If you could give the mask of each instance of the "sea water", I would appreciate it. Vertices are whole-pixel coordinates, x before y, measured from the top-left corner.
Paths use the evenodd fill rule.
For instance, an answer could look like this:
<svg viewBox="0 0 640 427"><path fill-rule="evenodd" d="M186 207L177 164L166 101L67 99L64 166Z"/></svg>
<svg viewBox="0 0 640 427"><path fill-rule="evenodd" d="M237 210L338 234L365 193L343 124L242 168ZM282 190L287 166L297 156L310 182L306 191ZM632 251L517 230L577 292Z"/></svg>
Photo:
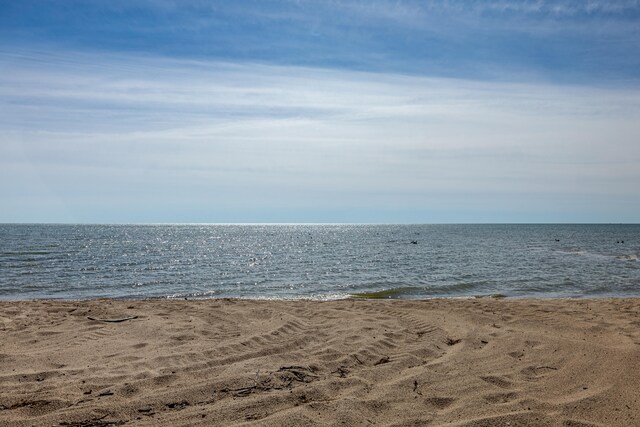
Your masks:
<svg viewBox="0 0 640 427"><path fill-rule="evenodd" d="M30 225L2 224L0 228L0 299L64 298L75 299L103 297L116 298L219 298L223 297L281 299L297 298L328 299L343 298L354 294L385 291L378 295L396 298L464 297L500 294L511 297L581 297L640 296L640 225Z"/></svg>

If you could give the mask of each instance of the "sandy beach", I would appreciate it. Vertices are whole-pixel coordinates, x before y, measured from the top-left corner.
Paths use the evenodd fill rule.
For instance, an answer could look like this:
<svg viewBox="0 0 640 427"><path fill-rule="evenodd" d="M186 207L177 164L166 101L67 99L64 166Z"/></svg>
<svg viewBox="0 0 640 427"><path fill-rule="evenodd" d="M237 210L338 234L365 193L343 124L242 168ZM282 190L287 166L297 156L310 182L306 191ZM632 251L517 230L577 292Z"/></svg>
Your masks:
<svg viewBox="0 0 640 427"><path fill-rule="evenodd" d="M234 425L303 426L322 425L449 426L640 426L640 299L522 300L480 298L460 300L344 300L327 302L223 300L117 300L0 302L0 426Z"/></svg>

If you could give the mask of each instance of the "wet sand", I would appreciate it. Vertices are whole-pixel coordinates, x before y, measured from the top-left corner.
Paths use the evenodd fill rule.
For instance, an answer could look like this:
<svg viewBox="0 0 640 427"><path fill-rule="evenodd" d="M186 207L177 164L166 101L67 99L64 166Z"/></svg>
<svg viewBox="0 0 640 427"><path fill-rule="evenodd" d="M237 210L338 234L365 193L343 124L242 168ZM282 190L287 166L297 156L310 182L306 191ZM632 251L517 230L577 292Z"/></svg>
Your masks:
<svg viewBox="0 0 640 427"><path fill-rule="evenodd" d="M331 302L220 300L120 300L0 302L0 426L4 426L235 425L296 426L423 426L640 426L640 299L556 300L517 300L482 298L463 300L344 300Z"/></svg>

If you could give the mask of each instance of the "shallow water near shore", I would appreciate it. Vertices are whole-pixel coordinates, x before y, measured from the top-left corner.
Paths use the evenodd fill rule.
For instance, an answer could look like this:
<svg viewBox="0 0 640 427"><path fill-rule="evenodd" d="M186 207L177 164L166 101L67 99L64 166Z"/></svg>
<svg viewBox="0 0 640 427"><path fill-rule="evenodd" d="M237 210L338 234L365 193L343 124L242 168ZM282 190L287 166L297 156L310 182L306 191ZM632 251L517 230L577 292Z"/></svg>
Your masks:
<svg viewBox="0 0 640 427"><path fill-rule="evenodd" d="M640 296L640 225L233 225L27 225L1 224L0 229L0 300L41 298L66 299L107 297L112 298L136 298L159 297L179 298L334 299L373 293L383 298L404 298L458 297L499 294L511 297L593 297Z"/></svg>

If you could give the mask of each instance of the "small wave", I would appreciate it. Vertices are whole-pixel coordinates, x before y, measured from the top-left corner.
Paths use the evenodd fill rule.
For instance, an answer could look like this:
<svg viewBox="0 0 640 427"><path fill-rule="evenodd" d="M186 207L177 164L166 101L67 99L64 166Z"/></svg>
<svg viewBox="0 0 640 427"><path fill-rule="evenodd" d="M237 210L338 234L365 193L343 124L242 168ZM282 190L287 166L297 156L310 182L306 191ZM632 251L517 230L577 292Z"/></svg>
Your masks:
<svg viewBox="0 0 640 427"><path fill-rule="evenodd" d="M608 254L598 253L581 250L571 251L557 250L554 252L564 255L577 256L595 260L601 260L601 261L614 259L619 257L612 254Z"/></svg>
<svg viewBox="0 0 640 427"><path fill-rule="evenodd" d="M385 289L378 291L355 293L351 294L351 297L355 298L372 299L393 299L400 298L405 295L414 294L422 288L415 287L399 287L395 288Z"/></svg>
<svg viewBox="0 0 640 427"><path fill-rule="evenodd" d="M567 255L583 255L587 253L587 252L580 250L554 250L554 252Z"/></svg>
<svg viewBox="0 0 640 427"><path fill-rule="evenodd" d="M5 256L16 256L35 255L48 255L52 253L49 251L7 251L5 252L1 252L0 255Z"/></svg>
<svg viewBox="0 0 640 427"><path fill-rule="evenodd" d="M430 292L436 294L455 294L466 293L469 291L477 289L479 287L484 286L491 283L490 281L474 281L470 282L462 282L434 287L429 289Z"/></svg>
<svg viewBox="0 0 640 427"><path fill-rule="evenodd" d="M582 292L586 296L601 296L608 295L612 293L612 290L608 288L604 287L599 287L601 288L588 289Z"/></svg>
<svg viewBox="0 0 640 427"><path fill-rule="evenodd" d="M327 301L342 300L354 297L350 294L338 293L325 294L319 293L320 294L315 294L303 296L285 295L272 295L252 296L236 297L239 299L258 300L273 301Z"/></svg>
<svg viewBox="0 0 640 427"><path fill-rule="evenodd" d="M634 255L625 255L617 256L616 258L620 260L627 261L638 261L639 259L638 255Z"/></svg>
<svg viewBox="0 0 640 427"><path fill-rule="evenodd" d="M490 284L490 281L477 281L473 282L461 282L443 285L418 287L412 286L397 287L368 292L353 293L349 296L353 298L376 299L390 299L413 298L417 297L421 298L438 297L469 296L473 296L473 291L484 285Z"/></svg>
<svg viewBox="0 0 640 427"><path fill-rule="evenodd" d="M201 299L214 298L215 295L219 293L217 290L211 290L209 291L192 292L178 293L173 294L165 296L168 299L179 299L192 298Z"/></svg>

